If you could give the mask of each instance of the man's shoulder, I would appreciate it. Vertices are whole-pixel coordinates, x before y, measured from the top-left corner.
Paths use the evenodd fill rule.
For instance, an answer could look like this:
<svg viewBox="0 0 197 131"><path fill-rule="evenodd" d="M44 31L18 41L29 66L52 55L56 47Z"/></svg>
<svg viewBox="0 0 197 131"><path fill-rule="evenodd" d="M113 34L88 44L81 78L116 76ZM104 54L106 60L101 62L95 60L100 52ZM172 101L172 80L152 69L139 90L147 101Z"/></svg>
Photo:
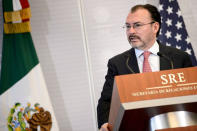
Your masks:
<svg viewBox="0 0 197 131"><path fill-rule="evenodd" d="M177 54L178 55L189 55L187 53L181 50L174 47L163 45L165 44L160 44L160 50L161 52L166 54L167 55Z"/></svg>
<svg viewBox="0 0 197 131"><path fill-rule="evenodd" d="M174 68L179 68L188 67L192 67L192 62L189 54L188 53L176 48L168 46L162 45L160 45L160 49L161 53L162 53L168 57L172 60L174 64Z"/></svg>

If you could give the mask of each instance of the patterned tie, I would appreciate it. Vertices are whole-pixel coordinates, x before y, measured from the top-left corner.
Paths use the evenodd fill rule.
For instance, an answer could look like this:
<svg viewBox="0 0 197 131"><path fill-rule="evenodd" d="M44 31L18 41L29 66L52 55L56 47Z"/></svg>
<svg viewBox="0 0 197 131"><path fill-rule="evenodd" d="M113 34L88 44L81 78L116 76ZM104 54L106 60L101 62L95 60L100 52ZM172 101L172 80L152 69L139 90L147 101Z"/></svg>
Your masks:
<svg viewBox="0 0 197 131"><path fill-rule="evenodd" d="M150 65L148 61L148 57L150 56L150 52L148 51L144 51L143 55L144 55L143 69L143 72L152 72Z"/></svg>

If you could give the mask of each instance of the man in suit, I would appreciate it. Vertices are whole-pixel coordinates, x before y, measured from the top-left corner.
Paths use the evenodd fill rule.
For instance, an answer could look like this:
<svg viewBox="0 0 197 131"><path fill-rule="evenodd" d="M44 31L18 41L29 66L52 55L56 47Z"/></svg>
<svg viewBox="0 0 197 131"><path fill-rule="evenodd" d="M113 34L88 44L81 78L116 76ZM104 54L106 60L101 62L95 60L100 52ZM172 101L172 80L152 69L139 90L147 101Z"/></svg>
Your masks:
<svg viewBox="0 0 197 131"><path fill-rule="evenodd" d="M157 37L159 33L161 22L160 14L155 6L148 4L145 5L137 5L132 8L127 17L125 25L126 32L128 40L132 47L131 49L109 59L108 64L108 70L107 74L105 78L106 80L102 91L101 96L98 102L97 110L98 122L98 127L103 131L108 131L108 120L113 87L114 77L118 75L137 73L140 73L150 71L156 71L179 68L190 67L193 65L188 54L182 51L172 47L168 47L162 44L157 41ZM148 52L148 57L145 63L145 57Z"/></svg>

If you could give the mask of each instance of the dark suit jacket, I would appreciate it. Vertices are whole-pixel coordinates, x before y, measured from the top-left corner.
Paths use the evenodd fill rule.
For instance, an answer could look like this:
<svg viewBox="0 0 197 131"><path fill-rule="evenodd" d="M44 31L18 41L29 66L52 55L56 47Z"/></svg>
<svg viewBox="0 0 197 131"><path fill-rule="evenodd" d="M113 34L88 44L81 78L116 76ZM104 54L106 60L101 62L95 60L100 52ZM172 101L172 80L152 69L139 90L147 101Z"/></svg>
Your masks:
<svg viewBox="0 0 197 131"><path fill-rule="evenodd" d="M112 93L113 86L114 76L126 74L139 73L139 70L137 61L134 48L131 48L131 49L116 56L115 56L108 61L108 70L107 74L105 78L106 80L102 91L101 96L98 102L97 110L98 126L100 128L102 124L108 122L109 113L110 109L110 105L111 101ZM160 70L165 70L172 69L172 63L175 70L177 68L191 67L192 65L192 63L188 54L182 51L175 48L166 46L161 44L159 44L159 51L167 57L160 57ZM165 58L168 57L169 59Z"/></svg>

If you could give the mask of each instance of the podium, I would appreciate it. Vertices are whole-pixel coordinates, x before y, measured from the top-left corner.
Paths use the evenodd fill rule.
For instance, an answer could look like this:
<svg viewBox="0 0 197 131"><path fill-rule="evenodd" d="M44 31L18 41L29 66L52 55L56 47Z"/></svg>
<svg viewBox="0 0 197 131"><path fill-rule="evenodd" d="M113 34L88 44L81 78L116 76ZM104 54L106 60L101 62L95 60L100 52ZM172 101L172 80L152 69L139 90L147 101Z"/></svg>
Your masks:
<svg viewBox="0 0 197 131"><path fill-rule="evenodd" d="M115 76L111 105L110 111L109 120L110 129L114 131L187 131L192 131L197 130L197 71L197 67L192 67L188 68L185 68L153 72L117 76ZM187 120L182 125L178 126L170 126L170 124L166 124L170 127L159 128L161 127L152 129L151 119L162 116L162 114L171 113L175 112L181 113L185 112L194 116L196 115L193 120L193 123L188 123ZM158 126L159 119L156 121L153 125ZM176 119L170 122L177 123ZM180 119L183 120L185 116L181 116Z"/></svg>

